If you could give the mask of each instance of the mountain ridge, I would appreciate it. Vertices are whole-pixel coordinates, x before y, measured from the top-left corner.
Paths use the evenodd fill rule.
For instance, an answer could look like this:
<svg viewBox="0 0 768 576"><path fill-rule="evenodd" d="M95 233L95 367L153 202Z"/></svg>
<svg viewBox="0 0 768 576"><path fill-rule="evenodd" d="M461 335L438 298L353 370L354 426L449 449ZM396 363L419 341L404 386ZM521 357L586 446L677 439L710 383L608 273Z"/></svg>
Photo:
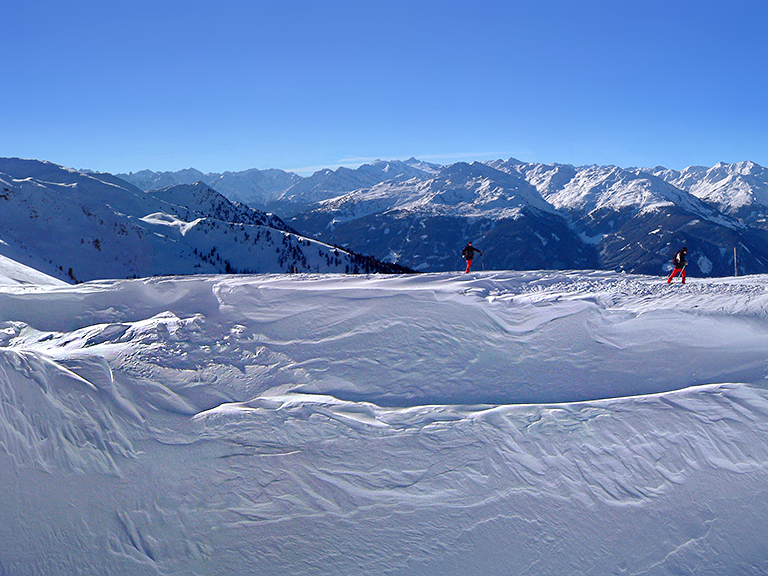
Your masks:
<svg viewBox="0 0 768 576"><path fill-rule="evenodd" d="M755 224L768 207L753 202L751 219L743 217L744 212L722 211L722 207L675 186L658 170L593 165L577 167L571 165L524 163L515 158L481 163L455 163L426 178L400 183L387 182L328 200L287 220L291 226L329 242L347 246L365 247L378 258L394 260L418 269L439 271L461 268L455 247L470 238L479 247L488 247L486 262L490 268L532 269L537 267L576 268L585 266L647 274L666 274L671 256L679 246L688 244L695 255L689 271L703 275L725 275L734 270L733 247L741 253L737 265L740 273L760 273L768 266L765 229ZM485 195L487 202L479 201L501 173L518 178L516 185L507 180L507 187L517 187L518 194ZM524 189L528 198L527 223L538 222L523 234L514 204ZM408 247L410 232L422 226L421 242L433 247L425 267L425 250ZM425 222L426 214L445 217L441 230ZM452 177L467 172L464 182L457 186ZM759 177L749 181L759 187ZM442 249L442 259L433 253ZM450 236L453 247L444 241ZM751 164L750 173L759 171ZM532 205L540 210L531 213Z"/></svg>
<svg viewBox="0 0 768 576"><path fill-rule="evenodd" d="M0 158L0 254L58 279L72 282L108 278L125 278L175 274L268 273L291 272L339 272L408 271L401 266L379 262L372 258L327 244L297 233L276 216L233 202L203 183L177 185L146 192L109 174L85 173L41 161Z"/></svg>

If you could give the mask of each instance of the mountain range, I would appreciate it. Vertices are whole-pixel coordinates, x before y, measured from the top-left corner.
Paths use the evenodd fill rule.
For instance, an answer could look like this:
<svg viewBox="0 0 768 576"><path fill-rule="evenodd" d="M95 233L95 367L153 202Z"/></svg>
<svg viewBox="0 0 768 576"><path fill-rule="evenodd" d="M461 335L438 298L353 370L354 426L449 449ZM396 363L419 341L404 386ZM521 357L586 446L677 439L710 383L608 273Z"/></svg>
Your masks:
<svg viewBox="0 0 768 576"><path fill-rule="evenodd" d="M277 169L203 174L196 170L111 175L70 169L44 161L0 158L0 254L65 281L202 273L451 271L464 269L460 249L469 239L483 251L474 269L603 269L655 275L666 274L673 253L685 244L689 257L688 272L694 276L719 276L768 272L768 170L753 162L721 163L710 168L695 166L678 171L662 167L644 168L528 163L512 159L438 166L411 158L405 161L376 161L354 169L321 170L306 178Z"/></svg>
<svg viewBox="0 0 768 576"><path fill-rule="evenodd" d="M300 235L276 216L229 200L202 182L174 185L146 192L112 175L77 171L42 161L1 158L0 163L0 255L60 279L73 282L107 278L124 278L160 275L205 273L356 272L405 271L401 266L389 264Z"/></svg>
<svg viewBox="0 0 768 576"><path fill-rule="evenodd" d="M343 193L374 185L386 181L403 181L438 172L441 166L420 161L414 158L404 161L375 161L353 170L342 166L336 170L322 169L307 177L303 178L293 173L277 169L258 170L254 169L237 172L211 173L204 174L193 168L172 172L154 172L147 170L134 173L116 175L144 190L150 190L180 184L191 184L202 181L232 200L287 216L292 216L310 207L317 202L331 198Z"/></svg>
<svg viewBox="0 0 768 576"><path fill-rule="evenodd" d="M461 269L460 249L468 239L483 250L481 266L491 269L569 269L592 268L651 274L666 274L672 254L683 245L688 247L690 274L709 276L767 272L768 268L768 170L754 162L720 163L710 168L695 165L680 171L663 168L623 168L611 166L526 163L513 159L439 166L412 159L404 161L376 161L356 169L321 170L306 178L280 171L252 171L205 176L210 183L218 178L224 191L239 178L253 183L226 194L258 209L271 209L282 216L288 225L308 236L422 271L444 271ZM268 176L273 186L257 195L250 192ZM188 178L190 171L162 174L162 178ZM120 178L140 184L136 174L120 174Z"/></svg>

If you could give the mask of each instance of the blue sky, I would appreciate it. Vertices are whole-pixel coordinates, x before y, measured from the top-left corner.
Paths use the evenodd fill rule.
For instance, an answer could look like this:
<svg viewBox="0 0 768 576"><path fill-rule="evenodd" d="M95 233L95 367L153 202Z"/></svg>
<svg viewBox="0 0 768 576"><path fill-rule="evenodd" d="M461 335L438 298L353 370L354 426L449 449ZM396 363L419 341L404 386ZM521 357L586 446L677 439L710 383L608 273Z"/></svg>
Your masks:
<svg viewBox="0 0 768 576"><path fill-rule="evenodd" d="M412 156L439 163L515 157L528 162L676 167L751 160L768 166L767 33L768 2L761 0L724 2L657 0L406 1L194 0L15 1L3 7L0 155L48 160L66 166L110 172L196 168L206 172L276 167L305 174L321 167L354 166L372 159L405 159Z"/></svg>

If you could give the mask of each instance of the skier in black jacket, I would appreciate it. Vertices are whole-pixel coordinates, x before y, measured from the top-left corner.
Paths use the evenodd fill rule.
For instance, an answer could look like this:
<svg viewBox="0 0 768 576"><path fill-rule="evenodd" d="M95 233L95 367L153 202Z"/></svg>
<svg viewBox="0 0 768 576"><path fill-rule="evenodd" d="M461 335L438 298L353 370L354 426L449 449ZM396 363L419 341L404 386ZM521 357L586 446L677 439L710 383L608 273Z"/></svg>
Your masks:
<svg viewBox="0 0 768 576"><path fill-rule="evenodd" d="M478 252L483 255L482 251L472 246L471 240L464 248L462 251L462 255L467 262L465 273L469 273L474 255L477 251Z"/></svg>
<svg viewBox="0 0 768 576"><path fill-rule="evenodd" d="M673 258L672 263L674 268L667 281L668 285L672 280L679 272L681 274L682 284L685 284L686 276L685 267L687 263L686 260L687 248L684 246L677 252Z"/></svg>

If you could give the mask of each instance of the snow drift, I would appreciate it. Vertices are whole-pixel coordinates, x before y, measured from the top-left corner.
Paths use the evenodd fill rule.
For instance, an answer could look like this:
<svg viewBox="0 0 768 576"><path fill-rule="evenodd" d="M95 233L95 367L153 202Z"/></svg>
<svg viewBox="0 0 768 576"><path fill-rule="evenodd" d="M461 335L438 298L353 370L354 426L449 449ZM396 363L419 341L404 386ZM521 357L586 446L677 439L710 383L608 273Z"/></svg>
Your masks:
<svg viewBox="0 0 768 576"><path fill-rule="evenodd" d="M768 278L709 279L669 286L659 278L600 272L502 272L465 275L377 276L308 275L206 276L92 282L74 286L8 283L0 290L0 477L5 493L0 505L0 574L500 574L754 574L768 572L768 497L768 359Z"/></svg>

